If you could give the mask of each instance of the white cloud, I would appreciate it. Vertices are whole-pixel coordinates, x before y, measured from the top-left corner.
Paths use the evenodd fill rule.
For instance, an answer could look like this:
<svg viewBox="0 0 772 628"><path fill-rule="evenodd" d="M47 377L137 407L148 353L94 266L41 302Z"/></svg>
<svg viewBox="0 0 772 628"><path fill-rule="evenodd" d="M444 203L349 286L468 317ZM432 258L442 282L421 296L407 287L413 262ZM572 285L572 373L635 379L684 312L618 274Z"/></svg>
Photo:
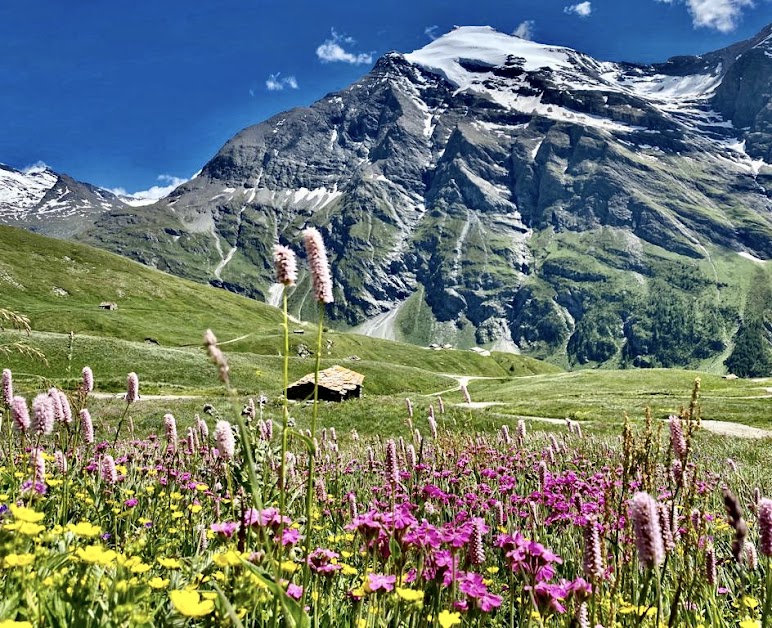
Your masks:
<svg viewBox="0 0 772 628"><path fill-rule="evenodd" d="M436 39L437 35L438 25L431 25L433 26L429 26L424 29L424 34L432 40Z"/></svg>
<svg viewBox="0 0 772 628"><path fill-rule="evenodd" d="M132 193L128 193L124 188L115 188L108 190L118 196L126 203L133 206L149 205L167 196L180 185L190 180L166 174L162 174L157 177L157 181L168 184L164 185L153 186L149 189Z"/></svg>
<svg viewBox="0 0 772 628"><path fill-rule="evenodd" d="M692 16L692 21L695 28L701 27L712 28L725 33L733 31L736 27L744 9L755 6L753 0L683 0ZM656 0L667 4L671 4L678 0Z"/></svg>
<svg viewBox="0 0 772 628"><path fill-rule="evenodd" d="M298 83L294 75L282 77L280 72L274 74L270 74L265 83L266 87L269 91L281 91L287 88L294 89L298 89Z"/></svg>
<svg viewBox="0 0 772 628"><path fill-rule="evenodd" d="M569 14L573 13L581 17L587 17L591 15L592 9L591 2L587 1L564 7L564 12Z"/></svg>
<svg viewBox="0 0 772 628"><path fill-rule="evenodd" d="M44 161L38 161L25 167L21 171L26 174L38 173L48 169L48 170L52 170Z"/></svg>
<svg viewBox="0 0 772 628"><path fill-rule="evenodd" d="M373 57L372 53L354 53L346 51L341 44L352 44L356 43L353 38L340 35L332 28L330 38L317 47L316 52L317 57L324 63L333 62L343 62L353 64L368 64L372 63Z"/></svg>
<svg viewBox="0 0 772 628"><path fill-rule="evenodd" d="M528 40L532 40L534 31L535 22L532 20L525 20L518 25L512 34L523 39Z"/></svg>

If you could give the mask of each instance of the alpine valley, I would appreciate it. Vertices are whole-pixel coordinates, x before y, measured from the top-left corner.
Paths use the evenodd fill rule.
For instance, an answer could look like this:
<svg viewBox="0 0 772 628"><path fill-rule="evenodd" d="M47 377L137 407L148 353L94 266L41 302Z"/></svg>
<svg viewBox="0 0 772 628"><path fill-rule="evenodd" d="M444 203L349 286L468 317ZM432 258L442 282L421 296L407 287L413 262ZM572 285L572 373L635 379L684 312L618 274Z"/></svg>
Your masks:
<svg viewBox="0 0 772 628"><path fill-rule="evenodd" d="M532 42L482 27L460 27L410 54L388 53L360 81L305 108L294 109L239 132L189 181L155 204L138 206L102 190L45 170L24 173L0 168L0 218L3 222L101 247L177 275L277 304L280 292L272 282L272 247L277 241L297 247L299 231L310 224L320 227L328 246L335 283L335 304L327 311L333 326L420 344L439 343L521 352L567 365L693 366L710 370L728 369L744 376L770 370L772 220L772 24L755 37L720 51L648 65L600 61L571 49ZM315 318L309 278L304 275L289 300L294 315Z"/></svg>

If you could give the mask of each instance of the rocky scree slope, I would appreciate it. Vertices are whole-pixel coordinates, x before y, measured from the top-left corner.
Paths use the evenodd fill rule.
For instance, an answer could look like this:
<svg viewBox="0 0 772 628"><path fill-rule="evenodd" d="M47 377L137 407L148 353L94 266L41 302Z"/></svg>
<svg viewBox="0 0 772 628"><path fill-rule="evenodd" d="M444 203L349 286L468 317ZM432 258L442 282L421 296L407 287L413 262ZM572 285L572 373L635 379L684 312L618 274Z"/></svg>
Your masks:
<svg viewBox="0 0 772 628"><path fill-rule="evenodd" d="M772 251L772 25L752 39L720 51L649 66L599 61L571 49L521 40L484 27L460 27L411 54L387 53L362 80L305 108L294 109L239 132L195 177L154 206L120 208L101 215L81 239L180 275L276 303L278 291L272 284L271 249L277 240L297 247L299 230L312 223L321 229L330 249L336 300L330 312L334 325L353 326L375 319L382 335L418 342L447 341L463 346L483 344L571 363L661 365L718 363L727 353L742 316L745 295L752 281L769 281L767 261ZM290 298L295 314L313 316L309 280L304 276Z"/></svg>

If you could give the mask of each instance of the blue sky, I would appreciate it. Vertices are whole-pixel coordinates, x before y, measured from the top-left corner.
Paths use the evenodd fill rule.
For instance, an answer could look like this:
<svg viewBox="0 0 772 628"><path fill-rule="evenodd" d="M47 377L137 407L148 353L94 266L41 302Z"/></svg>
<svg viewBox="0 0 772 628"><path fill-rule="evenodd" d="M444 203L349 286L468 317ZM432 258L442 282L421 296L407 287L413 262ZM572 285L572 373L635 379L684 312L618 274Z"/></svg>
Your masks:
<svg viewBox="0 0 772 628"><path fill-rule="evenodd" d="M368 71L379 55L391 50L410 52L456 25L489 25L505 33L520 32L539 42L566 45L605 60L663 61L670 56L706 52L752 36L772 21L772 0L539 0L398 0L376 3L361 0L325 1L224 0L204 3L177 0L118 2L110 0L40 0L0 4L0 162L21 168L39 161L84 181L134 192L186 178L202 167L229 138L243 128L291 107L308 105L329 92L341 89Z"/></svg>

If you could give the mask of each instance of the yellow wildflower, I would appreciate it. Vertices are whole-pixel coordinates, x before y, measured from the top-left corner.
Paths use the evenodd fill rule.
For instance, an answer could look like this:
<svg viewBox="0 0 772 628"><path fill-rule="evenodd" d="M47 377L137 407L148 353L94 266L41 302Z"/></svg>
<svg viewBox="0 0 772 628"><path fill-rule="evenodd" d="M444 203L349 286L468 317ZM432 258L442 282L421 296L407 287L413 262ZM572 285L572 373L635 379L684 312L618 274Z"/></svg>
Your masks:
<svg viewBox="0 0 772 628"><path fill-rule="evenodd" d="M761 628L761 621L747 618L739 622L739 628Z"/></svg>
<svg viewBox="0 0 772 628"><path fill-rule="evenodd" d="M151 579L148 583L151 588L156 589L164 589L169 586L170 580L168 579L163 579L157 576Z"/></svg>
<svg viewBox="0 0 772 628"><path fill-rule="evenodd" d="M299 565L293 561L287 560L280 563L281 570L286 572L293 573L299 569Z"/></svg>
<svg viewBox="0 0 772 628"><path fill-rule="evenodd" d="M30 622L26 621L18 621L8 619L4 620L0 620L0 628L33 628L33 626Z"/></svg>
<svg viewBox="0 0 772 628"><path fill-rule="evenodd" d="M10 507L11 512L16 520L25 522L36 523L40 521L44 518L44 513L37 512L30 508L13 504L11 504Z"/></svg>
<svg viewBox="0 0 772 628"><path fill-rule="evenodd" d="M402 599L409 602L413 602L422 601L424 596L424 592L423 591L406 588L396 587L395 591L398 596Z"/></svg>
<svg viewBox="0 0 772 628"><path fill-rule="evenodd" d="M4 562L6 567L24 567L29 565L33 563L35 559L35 554L25 553L27 554L10 554L4 558Z"/></svg>
<svg viewBox="0 0 772 628"><path fill-rule="evenodd" d="M748 596L743 596L741 599L741 604L747 608L751 610L756 609L759 605L759 601L755 598Z"/></svg>
<svg viewBox="0 0 772 628"><path fill-rule="evenodd" d="M62 485L65 482L61 479L46 479L46 484L50 487L54 488Z"/></svg>
<svg viewBox="0 0 772 628"><path fill-rule="evenodd" d="M216 554L213 558L214 563L221 567L230 566L236 566L241 565L241 558L239 553L233 550L228 550L227 552L223 553Z"/></svg>
<svg viewBox="0 0 772 628"><path fill-rule="evenodd" d="M451 612L444 610L439 613L438 618L439 623L442 628L450 628L453 626L461 623L461 618L460 613L456 612Z"/></svg>
<svg viewBox="0 0 772 628"><path fill-rule="evenodd" d="M140 574L145 573L151 569L151 566L145 563L139 562L131 566L130 571L135 574Z"/></svg>
<svg viewBox="0 0 772 628"><path fill-rule="evenodd" d="M182 563L178 559L172 558L167 558L159 557L156 561L162 566L169 569L178 569L182 567Z"/></svg>
<svg viewBox="0 0 772 628"><path fill-rule="evenodd" d="M341 564L342 568L341 571L342 575L355 575L359 572L355 568L349 565L345 564Z"/></svg>
<svg viewBox="0 0 772 628"><path fill-rule="evenodd" d="M202 600L198 592L186 590L176 590L169 593L170 600L178 612L187 617L199 617L204 616L210 613L214 610L214 602L211 600Z"/></svg>
<svg viewBox="0 0 772 628"><path fill-rule="evenodd" d="M107 550L99 545L92 545L85 548L81 548L76 551L77 556L83 561L92 564L107 565L113 562L117 558L117 553L112 550Z"/></svg>
<svg viewBox="0 0 772 628"><path fill-rule="evenodd" d="M89 522L82 521L76 524L68 524L66 529L78 536L87 537L92 537L100 535L102 531L101 527L94 525Z"/></svg>
<svg viewBox="0 0 772 628"><path fill-rule="evenodd" d="M38 536L45 528L45 527L36 523L24 521L18 521L4 525L4 529L15 531L27 536Z"/></svg>
<svg viewBox="0 0 772 628"><path fill-rule="evenodd" d="M188 508L193 514L197 514L198 513L202 510L202 506L199 504L191 504Z"/></svg>

